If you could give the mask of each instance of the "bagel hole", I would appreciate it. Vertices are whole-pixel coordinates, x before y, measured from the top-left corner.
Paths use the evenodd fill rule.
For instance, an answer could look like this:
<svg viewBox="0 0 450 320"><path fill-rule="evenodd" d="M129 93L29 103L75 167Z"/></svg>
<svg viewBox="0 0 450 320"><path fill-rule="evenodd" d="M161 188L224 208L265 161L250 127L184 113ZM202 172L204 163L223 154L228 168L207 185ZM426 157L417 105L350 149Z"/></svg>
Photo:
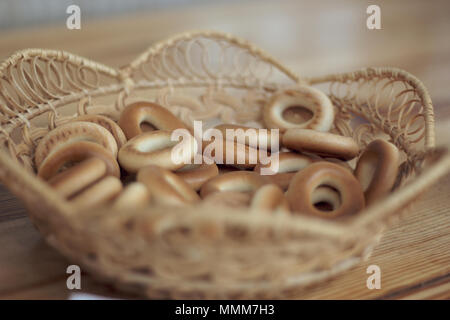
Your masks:
<svg viewBox="0 0 450 320"><path fill-rule="evenodd" d="M152 123L147 122L143 121L145 122L140 123L140 128L142 131L143 132L153 131L158 130L156 127L151 124Z"/></svg>
<svg viewBox="0 0 450 320"><path fill-rule="evenodd" d="M282 117L288 121L297 124L309 121L313 116L313 112L306 108L302 106L293 106L286 108L283 112Z"/></svg>
<svg viewBox="0 0 450 320"><path fill-rule="evenodd" d="M320 185L313 191L312 196L312 202L315 208L323 212L331 212L339 208L341 204L341 196L339 191L335 188L331 186L327 185Z"/></svg>

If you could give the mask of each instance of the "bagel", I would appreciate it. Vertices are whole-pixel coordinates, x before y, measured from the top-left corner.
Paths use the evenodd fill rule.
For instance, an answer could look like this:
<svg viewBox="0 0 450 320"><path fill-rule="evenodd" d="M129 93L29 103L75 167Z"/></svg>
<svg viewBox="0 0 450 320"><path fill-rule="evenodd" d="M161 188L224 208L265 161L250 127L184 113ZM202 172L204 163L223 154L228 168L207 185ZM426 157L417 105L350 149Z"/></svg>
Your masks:
<svg viewBox="0 0 450 320"><path fill-rule="evenodd" d="M213 192L233 191L244 192L252 192L256 190L268 182L261 176L254 172L246 171L235 171L216 176L205 183L200 190L200 194L202 198Z"/></svg>
<svg viewBox="0 0 450 320"><path fill-rule="evenodd" d="M334 163L339 165L345 168L351 172L353 173L353 169L347 161L339 160L341 159L333 158L326 157L319 160L320 161L326 161Z"/></svg>
<svg viewBox="0 0 450 320"><path fill-rule="evenodd" d="M272 159L271 163L265 164L259 164L255 166L254 171L260 174L262 173L261 169L265 169L267 173L267 179L271 180L274 184L278 185L281 189L285 190L287 189L292 178L297 171L301 170L311 164L315 161L312 157L305 155L292 152L282 152L277 154L272 154L271 160ZM272 163L272 161L276 161L278 163ZM271 168L275 164L275 169Z"/></svg>
<svg viewBox="0 0 450 320"><path fill-rule="evenodd" d="M206 205L210 205L215 207L218 206L223 206L233 208L241 208L248 207L250 204L252 196L251 193L246 192L230 191L224 191L220 192L216 192L206 195L202 202L202 204Z"/></svg>
<svg viewBox="0 0 450 320"><path fill-rule="evenodd" d="M341 203L339 194L336 190L331 187L323 186L319 186L312 192L311 197L311 203L318 209L322 211L331 211L339 208Z"/></svg>
<svg viewBox="0 0 450 320"><path fill-rule="evenodd" d="M253 148L260 149L258 148L264 147L261 149L267 150L271 150L273 144L277 149L279 145L279 136L276 132L277 141L272 141L272 136L273 134L272 129L265 129L253 128L245 126L230 124L222 124L215 127L213 127L221 132L225 140L230 141L234 141L237 143L241 143ZM232 134L233 135L227 134L227 130L231 130Z"/></svg>
<svg viewBox="0 0 450 320"><path fill-rule="evenodd" d="M114 201L112 207L116 209L134 209L146 207L150 202L151 197L150 193L145 185L139 182L132 182L124 188L124 189L120 194Z"/></svg>
<svg viewBox="0 0 450 320"><path fill-rule="evenodd" d="M267 128L278 128L280 132L284 132L288 129L295 128L311 129L324 132L329 131L334 121L335 114L333 105L328 97L321 91L309 86L302 85L292 89L285 90L279 93L274 94L264 107L263 112L263 120ZM284 112L293 107L302 107L312 112L313 115L311 119L301 123L288 121L284 116Z"/></svg>
<svg viewBox="0 0 450 320"><path fill-rule="evenodd" d="M51 153L55 152L58 148L67 143L78 141L87 141L94 142L100 145L110 152L116 158L118 149L116 141L110 132L103 127L95 123L80 121L75 122L69 122L57 127L46 134L39 142L35 151L35 164L37 169L39 169L43 162Z"/></svg>
<svg viewBox="0 0 450 320"><path fill-rule="evenodd" d="M188 165L178 170L174 173L188 183L194 190L198 191L205 182L219 174L218 166L215 163L209 164L204 163L199 165L194 164L192 165Z"/></svg>
<svg viewBox="0 0 450 320"><path fill-rule="evenodd" d="M288 202L286 198L282 189L278 186L274 184L267 184L257 189L252 198L251 203L251 208L269 211L279 211L277 210L288 212L290 211Z"/></svg>
<svg viewBox="0 0 450 320"><path fill-rule="evenodd" d="M214 141L209 143L204 147L203 152L204 156L214 160L218 164L222 164L235 167L241 169L253 169L259 161L260 157L258 149L253 148L246 145L223 139L219 141L221 143L221 147L217 148L217 143ZM232 152L233 157L230 156L231 152Z"/></svg>
<svg viewBox="0 0 450 320"><path fill-rule="evenodd" d="M316 131L308 129L288 129L284 134L282 138L282 143L285 147L302 152L308 152L327 157L331 157L348 160L352 159L358 155L359 151L359 147L354 139L330 133Z"/></svg>
<svg viewBox="0 0 450 320"><path fill-rule="evenodd" d="M72 121L75 122L82 121L86 122L90 122L95 123L103 127L111 133L115 140L117 145L118 149L128 141L124 133L118 124L114 121L106 116L94 114L88 114L79 116Z"/></svg>
<svg viewBox="0 0 450 320"><path fill-rule="evenodd" d="M332 218L353 215L364 208L365 202L362 188L358 180L346 169L339 165L328 162L317 162L296 173L292 179L286 194L290 207L292 211L326 218ZM323 211L315 207L315 203L319 199L312 197L318 187L328 187L334 189L339 195L340 202L338 207L330 211Z"/></svg>
<svg viewBox="0 0 450 320"><path fill-rule="evenodd" d="M71 203L80 209L90 208L99 206L108 202L118 195L121 191L123 187L121 181L117 178L113 176L107 176L102 179L93 185L82 191L82 192L70 199Z"/></svg>
<svg viewBox="0 0 450 320"><path fill-rule="evenodd" d="M107 168L105 162L98 158L88 158L80 163L58 174L49 180L48 182L56 192L66 198L71 196L85 188L101 178L106 174Z"/></svg>
<svg viewBox="0 0 450 320"><path fill-rule="evenodd" d="M97 143L86 141L76 141L74 142L69 142L62 145L56 150L55 150L48 156L45 159L42 163L38 171L38 176L44 180L48 180L55 176L62 169L66 167L90 158L99 158L105 162L107 169L107 175L111 175L120 178L120 169L117 162L111 153Z"/></svg>
<svg viewBox="0 0 450 320"><path fill-rule="evenodd" d="M152 200L160 204L183 206L190 203L195 203L201 199L198 195L184 180L173 173L163 168L151 165L139 170L137 176L137 180L145 185L151 194L152 196Z"/></svg>
<svg viewBox="0 0 450 320"><path fill-rule="evenodd" d="M136 102L129 105L122 111L118 123L128 139L130 139L143 133L141 126L143 123L147 123L157 130L173 131L173 130L181 128L188 129L186 125L169 111L165 108L155 103L143 101Z"/></svg>
<svg viewBox="0 0 450 320"><path fill-rule="evenodd" d="M361 184L365 194L366 202L369 205L373 203L378 199L390 192L396 180L399 167L399 161L400 159L398 150L396 146L382 139L378 139L371 142L367 147L358 160L354 174Z"/></svg>
<svg viewBox="0 0 450 320"><path fill-rule="evenodd" d="M119 150L118 157L119 162L124 169L129 172L136 172L140 169L148 165L156 165L171 170L175 170L180 168L191 162L197 150L197 141L193 138L188 140L188 145L177 151L187 151L185 152L175 152L174 148L180 142L171 140L171 133L167 131L158 130L143 133L131 139Z"/></svg>

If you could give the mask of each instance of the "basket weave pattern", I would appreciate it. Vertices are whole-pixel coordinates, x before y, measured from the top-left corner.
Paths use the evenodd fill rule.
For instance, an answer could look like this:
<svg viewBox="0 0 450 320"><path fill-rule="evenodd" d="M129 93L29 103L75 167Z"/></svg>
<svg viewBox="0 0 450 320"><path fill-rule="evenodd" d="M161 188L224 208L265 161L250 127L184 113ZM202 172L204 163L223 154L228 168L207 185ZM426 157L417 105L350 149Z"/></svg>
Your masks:
<svg viewBox="0 0 450 320"><path fill-rule="evenodd" d="M191 32L179 35L154 45L127 66L119 70L61 51L34 49L18 52L0 65L0 179L26 204L31 219L50 243L66 256L102 278L124 289L159 298L269 298L286 296L348 268L367 256L387 225L400 216L417 196L449 170L449 156L433 151L435 141L433 110L429 95L421 82L407 72L392 68L369 68L355 72L311 78L300 77L252 44L229 35L215 32ZM336 118L332 132L353 137L362 148L375 138L383 137L393 143L400 149L404 161L400 168L394 193L345 223L319 220L299 215L286 217L242 210L231 213L223 208L194 207L180 208L151 207L137 212L114 212L106 208L92 212L79 212L36 177L33 158L37 143L47 132L79 115L88 114L104 114L116 120L125 106L135 100L151 100L163 105L190 126L193 120L232 122L261 126L261 111L265 101L278 90L300 84L316 85L326 91L336 108ZM424 163L430 156L433 160L428 167Z"/></svg>

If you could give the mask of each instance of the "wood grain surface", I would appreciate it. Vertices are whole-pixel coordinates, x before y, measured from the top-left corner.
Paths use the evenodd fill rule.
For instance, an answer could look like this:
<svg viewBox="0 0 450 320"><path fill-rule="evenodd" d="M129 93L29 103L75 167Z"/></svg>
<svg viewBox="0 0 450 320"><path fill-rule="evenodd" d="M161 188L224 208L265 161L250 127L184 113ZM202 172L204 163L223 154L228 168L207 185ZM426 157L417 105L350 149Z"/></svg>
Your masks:
<svg viewBox="0 0 450 320"><path fill-rule="evenodd" d="M154 12L98 21L82 20L82 30L66 30L64 21L57 25L39 28L0 32L0 61L17 50L33 47L63 49L117 67L127 63L155 41L177 32L195 29L212 29L230 32L250 40L271 53L300 74L308 76L350 70L368 66L394 66L408 70L422 80L429 90L435 105L437 144L450 146L450 42L448 38L450 31L450 1L375 1L382 9L382 30L367 30L365 23L367 6L374 1L325 1L247 2L215 5L211 4L186 8ZM427 192L407 218L387 230L370 258L332 280L296 294L289 298L305 299L450 299L450 177L446 177ZM73 292L66 288L66 268L70 263L44 242L29 220L21 203L0 185L0 299L64 299ZM82 275L82 292L127 298L108 286L98 284L90 275ZM370 290L366 288L367 266L377 264L381 269L381 289Z"/></svg>

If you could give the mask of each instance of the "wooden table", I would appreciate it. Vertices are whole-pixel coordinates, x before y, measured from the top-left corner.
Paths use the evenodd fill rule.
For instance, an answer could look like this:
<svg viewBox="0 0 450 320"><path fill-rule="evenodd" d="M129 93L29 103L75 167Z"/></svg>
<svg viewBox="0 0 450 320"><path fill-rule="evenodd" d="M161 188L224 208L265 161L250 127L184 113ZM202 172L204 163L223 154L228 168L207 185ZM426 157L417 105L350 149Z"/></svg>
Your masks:
<svg viewBox="0 0 450 320"><path fill-rule="evenodd" d="M270 2L249 2L180 8L94 22L82 20L82 30L67 31L64 20L57 25L44 28L0 32L0 59L4 59L17 50L30 47L63 49L114 66L124 65L153 42L177 32L192 29L214 29L230 32L251 40L277 57L302 75L318 75L330 72L346 71L368 66L395 66L408 70L423 80L429 90L435 104L437 143L450 146L450 42L447 37L450 33L450 3L446 1L380 1L382 24L382 30L367 30L366 25L366 7L370 4L363 1L335 1L329 0L318 3L307 1L283 2L277 5ZM450 298L450 177L446 177L431 189L417 205L413 213L400 223L387 230L380 244L375 250L370 259L336 278L292 298L311 299ZM71 293L66 287L66 269L68 262L45 243L31 224L21 203L4 188L0 187L0 299L18 298L64 299ZM109 287L97 284L89 275L82 275L82 292L121 296ZM369 290L366 286L366 267L372 264L380 266L382 274L381 290Z"/></svg>

